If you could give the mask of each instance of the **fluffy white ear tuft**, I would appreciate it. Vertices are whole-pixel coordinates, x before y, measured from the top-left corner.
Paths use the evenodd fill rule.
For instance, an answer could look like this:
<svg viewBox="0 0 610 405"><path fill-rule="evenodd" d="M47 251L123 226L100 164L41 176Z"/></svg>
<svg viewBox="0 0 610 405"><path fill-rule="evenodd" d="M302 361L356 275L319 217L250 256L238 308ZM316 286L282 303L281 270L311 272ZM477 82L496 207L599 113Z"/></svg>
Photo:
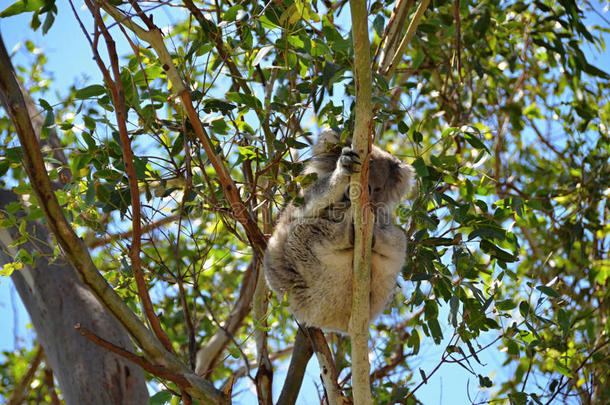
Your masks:
<svg viewBox="0 0 610 405"><path fill-rule="evenodd" d="M414 176L415 174L414 169L411 165L401 162L399 168L400 177L402 181L400 182L405 185L401 197L409 194L413 187L414 183Z"/></svg>

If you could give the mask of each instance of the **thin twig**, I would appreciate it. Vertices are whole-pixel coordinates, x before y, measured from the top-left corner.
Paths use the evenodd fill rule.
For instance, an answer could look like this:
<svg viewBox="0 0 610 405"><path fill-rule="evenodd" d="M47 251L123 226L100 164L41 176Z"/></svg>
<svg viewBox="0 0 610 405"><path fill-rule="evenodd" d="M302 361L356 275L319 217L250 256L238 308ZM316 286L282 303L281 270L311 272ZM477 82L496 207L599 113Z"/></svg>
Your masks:
<svg viewBox="0 0 610 405"><path fill-rule="evenodd" d="M41 346L38 346L35 354L25 374L21 379L15 386L11 395L6 405L18 405L22 403L25 398L25 394L27 389L30 385L35 375L38 368L44 357L44 351Z"/></svg>
<svg viewBox="0 0 610 405"><path fill-rule="evenodd" d="M115 241L125 239L130 237L133 233L132 231L126 231L118 233L114 234L111 234L98 238L87 240L86 238L86 243L89 248L95 248L99 247L104 246ZM150 232L165 225L169 224L177 220L181 216L178 214L174 214L163 218L157 221L144 225L141 229L141 233L145 234Z"/></svg>
<svg viewBox="0 0 610 405"><path fill-rule="evenodd" d="M596 346L582 361L578 367L574 370L572 374L575 375L580 371L591 357L605 346L610 344L610 339L607 339ZM574 380L575 376L567 379L565 383L560 386L546 403L545 405L551 404L554 399L567 385L569 383Z"/></svg>

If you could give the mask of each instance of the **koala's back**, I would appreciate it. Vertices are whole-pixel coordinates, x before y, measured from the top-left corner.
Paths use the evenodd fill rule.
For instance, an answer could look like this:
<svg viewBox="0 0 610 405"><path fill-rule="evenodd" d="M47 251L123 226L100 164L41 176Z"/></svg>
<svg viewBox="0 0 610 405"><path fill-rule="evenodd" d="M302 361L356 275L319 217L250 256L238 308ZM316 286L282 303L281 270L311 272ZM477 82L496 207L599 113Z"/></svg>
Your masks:
<svg viewBox="0 0 610 405"><path fill-rule="evenodd" d="M274 234L270 241L265 259L266 278L271 288L280 295L287 295L290 309L298 320L306 325L319 327L327 330L347 333L352 303L352 285L353 245L345 231L351 227L351 219L338 222L317 217L296 219L287 225L288 232ZM395 286L396 279L404 261L406 242L404 234L397 227L378 228L376 233L380 241L392 240L392 246L383 254L373 250L371 265L371 297L370 320L374 319L384 308Z"/></svg>

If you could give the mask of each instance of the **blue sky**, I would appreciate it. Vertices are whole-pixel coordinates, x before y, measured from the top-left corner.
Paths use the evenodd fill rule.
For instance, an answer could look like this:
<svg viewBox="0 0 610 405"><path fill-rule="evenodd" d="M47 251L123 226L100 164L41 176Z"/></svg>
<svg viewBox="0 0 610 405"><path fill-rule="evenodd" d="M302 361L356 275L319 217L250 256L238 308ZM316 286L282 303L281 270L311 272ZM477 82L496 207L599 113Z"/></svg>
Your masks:
<svg viewBox="0 0 610 405"><path fill-rule="evenodd" d="M32 32L29 28L30 15L22 15L0 20L0 29L9 52L17 47L22 46L25 40L29 39L42 49L48 60L46 68L53 75L52 91L62 92L69 86L76 83L77 87L101 82L101 74L93 62L90 49L73 17L72 13L64 2L55 23L48 34L43 36L40 31ZM476 395L478 381L456 364L445 364L416 394L426 404L470 404L466 394L467 381L472 395ZM0 323L5 325L4 333L0 333L0 350L12 350L18 347L31 347L34 333L28 326L29 319L9 279L0 277ZM411 364L415 368L420 367L429 373L439 360L444 346L424 345L418 357L420 364ZM313 381L318 382L318 372L315 360L310 363L303 392L308 393L300 400L300 404L317 404L318 400L314 390ZM494 371L502 369L503 356L499 358L492 357L498 353L495 349L483 353L482 360L486 365L476 369L482 374L489 376L493 379ZM587 56L600 68L610 72L610 54L607 50L598 56L594 56L598 51L588 48ZM17 52L16 64L27 65L31 57L27 52ZM587 22L609 27L599 16L592 14ZM276 389L281 388L281 375L287 364L281 364L275 384ZM244 393L235 403L253 403L253 397ZM118 42L119 55L127 52L124 42ZM609 20L610 12L597 8ZM248 390L245 384L240 384L235 390ZM83 19L87 20L88 13L80 12ZM50 93L46 98L53 102L54 96ZM415 376L416 381L420 381L420 376ZM607 34L606 41L610 43L610 39ZM446 319L446 315L441 314L441 318ZM166 20L172 21L168 15ZM501 372L511 372L509 369ZM162 21L155 18L156 22Z"/></svg>

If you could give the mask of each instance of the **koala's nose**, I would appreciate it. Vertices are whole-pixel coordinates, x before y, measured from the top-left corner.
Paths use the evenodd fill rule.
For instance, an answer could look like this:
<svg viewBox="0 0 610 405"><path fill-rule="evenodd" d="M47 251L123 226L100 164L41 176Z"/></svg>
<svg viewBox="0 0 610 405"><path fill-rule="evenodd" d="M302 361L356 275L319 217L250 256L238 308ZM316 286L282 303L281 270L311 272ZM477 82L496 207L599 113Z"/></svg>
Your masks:
<svg viewBox="0 0 610 405"><path fill-rule="evenodd" d="M368 190L369 198L372 194L372 188L370 184L368 184Z"/></svg>

